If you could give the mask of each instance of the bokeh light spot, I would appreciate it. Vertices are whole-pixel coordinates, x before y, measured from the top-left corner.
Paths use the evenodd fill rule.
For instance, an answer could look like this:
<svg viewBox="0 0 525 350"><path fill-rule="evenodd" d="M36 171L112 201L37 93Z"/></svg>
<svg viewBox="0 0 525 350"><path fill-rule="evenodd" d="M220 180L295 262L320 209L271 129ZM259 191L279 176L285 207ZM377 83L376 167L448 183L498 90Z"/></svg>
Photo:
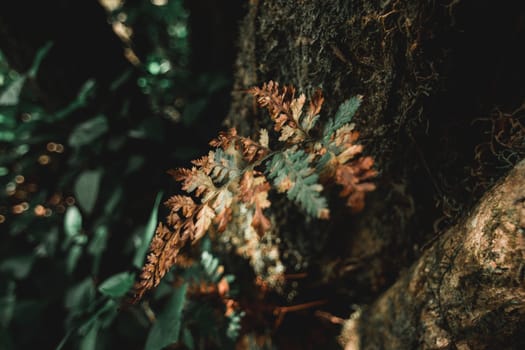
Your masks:
<svg viewBox="0 0 525 350"><path fill-rule="evenodd" d="M50 157L47 155L41 155L40 157L39 155L38 161L41 165L45 165L49 164L50 160Z"/></svg>

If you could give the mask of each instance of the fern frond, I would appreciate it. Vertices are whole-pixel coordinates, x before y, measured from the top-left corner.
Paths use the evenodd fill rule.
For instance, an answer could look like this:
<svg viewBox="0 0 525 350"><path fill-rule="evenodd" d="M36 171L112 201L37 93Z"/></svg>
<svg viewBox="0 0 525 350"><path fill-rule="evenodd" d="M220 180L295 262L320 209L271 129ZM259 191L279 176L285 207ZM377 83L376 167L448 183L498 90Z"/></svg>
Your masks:
<svg viewBox="0 0 525 350"><path fill-rule="evenodd" d="M219 148L219 147L225 150L228 149L231 144L234 144L237 139L237 132L235 128L230 128L229 130L225 132L223 131L219 132L219 134L217 138L213 139L209 142L209 145L213 147Z"/></svg>
<svg viewBox="0 0 525 350"><path fill-rule="evenodd" d="M180 195L173 196L165 202L165 205L170 208L172 213L175 213L181 210L184 217L190 217L194 211L197 206L191 197ZM170 223L170 225L174 225L174 223Z"/></svg>
<svg viewBox="0 0 525 350"><path fill-rule="evenodd" d="M282 133L278 141L288 142L293 144L297 144L305 139L307 135L306 131L302 129L300 121L304 104L306 100L305 94L301 94L298 98L295 98L295 89L290 86L285 86L279 90L279 84L270 80L269 84L263 84L262 88L254 87L248 91L256 98L259 106L268 108L271 119L275 122L274 130Z"/></svg>
<svg viewBox="0 0 525 350"><path fill-rule="evenodd" d="M243 137L239 138L241 145L243 158L249 163L253 163L260 160L266 156L270 151L268 147L268 140L265 140L263 135L260 138L262 142L265 142L266 145L262 144L262 143L258 143L247 137Z"/></svg>
<svg viewBox="0 0 525 350"><path fill-rule="evenodd" d="M264 176L258 172L257 174L253 171L246 171L241 179L239 189L239 194L240 200L250 206L255 208L251 225L255 230L259 236L263 236L271 227L271 222L264 214L263 210L270 207L271 203L268 199L268 192L271 187Z"/></svg>
<svg viewBox="0 0 525 350"><path fill-rule="evenodd" d="M227 180L235 178L239 176L239 167L234 156L225 152L220 148L211 153L214 160L212 168L210 174L215 183L221 183Z"/></svg>
<svg viewBox="0 0 525 350"><path fill-rule="evenodd" d="M192 237L192 241L196 241L200 239L206 232L210 226L212 221L215 216L215 211L207 205L203 204L199 209L197 213L193 233L194 231L194 236Z"/></svg>
<svg viewBox="0 0 525 350"><path fill-rule="evenodd" d="M198 196L205 195L216 190L216 188L212 180L208 174L204 171L195 167L191 169L182 168L168 171L168 173L172 175L176 181L182 182L182 189L187 192L191 193L195 191L195 195Z"/></svg>
<svg viewBox="0 0 525 350"><path fill-rule="evenodd" d="M192 164L202 171L207 175L210 175L210 173L214 165L215 160L214 157L214 153L213 151L209 151L208 155L203 156L200 158L191 161ZM175 176L176 170L171 170L167 172L172 175L175 179Z"/></svg>
<svg viewBox="0 0 525 350"><path fill-rule="evenodd" d="M373 168L373 158L360 156L364 146L356 144L359 134L350 123L361 102L362 96L351 98L342 104L333 118L329 119L319 137L310 135L310 131L316 126L324 99L320 90L316 91L308 103L304 94L295 97L295 89L290 86L279 87L278 83L271 81L261 87L255 87L249 90L260 106L268 109L280 142L271 139L267 129L261 129L257 141L238 135L235 127L221 133L209 143L215 149L202 158L192 161L193 166L190 170L185 168L169 171L173 177L190 196L176 195L165 201L171 211L166 219L167 227L160 223L151 243L145 266L135 287L135 301L141 298L146 291L156 286L167 272L176 262L180 249L187 244L198 242L213 224L218 232L224 232L232 244L237 245L237 251L248 256L253 267L258 274L277 281L285 269L280 261L278 247L271 242L274 237L265 243L259 237L271 237L277 231L272 228L269 193L272 188L283 193L309 216L322 219L330 217L327 201L322 192L326 185L333 183L341 186L340 194L354 213L364 208L365 193L375 189L375 185L368 180L378 174Z"/></svg>
<svg viewBox="0 0 525 350"><path fill-rule="evenodd" d="M360 105L362 101L362 96L358 95L347 100L340 105L337 112L335 116L328 121L324 128L323 135L323 139L326 143L331 136L331 135L346 124L351 122L352 119Z"/></svg>
<svg viewBox="0 0 525 350"><path fill-rule="evenodd" d="M308 133L313 128L320 117L319 113L320 113L321 108L324 101L324 97L322 95L322 91L318 89L311 98L309 103L309 107L306 116L302 119L301 124L302 128Z"/></svg>
<svg viewBox="0 0 525 350"><path fill-rule="evenodd" d="M281 89L279 89L279 83L271 81L264 83L262 87L254 87L248 90L256 99L259 106L267 108L270 114L271 119L274 121L279 117L283 115L287 119L291 117L290 104L295 94L295 89L290 86L285 86Z"/></svg>
<svg viewBox="0 0 525 350"><path fill-rule="evenodd" d="M375 191L375 184L366 181L376 176L377 172L372 167L374 163L373 158L369 157L361 157L360 155L363 150L363 146L355 143L359 137L359 133L354 130L354 124L349 124L353 116L361 101L361 95L345 101L339 108L337 113L333 120L331 119L325 128L321 147L325 152L320 159L317 168L321 170L322 177L325 181L329 181L330 179L342 187L339 195L346 198L346 205L351 208L352 212L360 212L364 207L364 200L366 192Z"/></svg>
<svg viewBox="0 0 525 350"><path fill-rule="evenodd" d="M231 128L226 132L220 132L218 137L209 143L212 147L221 148L226 152L230 147L234 147L237 150L241 150L242 155L245 160L250 163L259 160L269 153L268 144L267 139L262 138L261 141L266 142L265 145L256 142L247 137L238 136L235 128Z"/></svg>
<svg viewBox="0 0 525 350"><path fill-rule="evenodd" d="M160 222L154 236L151 242L146 262L139 277L139 281L135 283L132 302L136 302L142 298L145 292L157 286L160 282L162 278L174 264L179 251L185 243L185 239L180 236L180 228L173 232Z"/></svg>
<svg viewBox="0 0 525 350"><path fill-rule="evenodd" d="M305 212L314 217L321 218L328 218L329 212L326 199L320 193L324 187L318 183L318 175L310 165L313 158L313 154L308 154L302 150L292 147L280 153L276 153L267 163L267 173L269 177L273 179L273 183L280 192L286 192L288 198L300 206Z"/></svg>
<svg viewBox="0 0 525 350"><path fill-rule="evenodd" d="M372 182L364 182L377 175L377 172L372 167L374 162L371 157L362 157L350 163L338 166L335 173L335 182L343 187L339 195L342 197L347 197L347 206L351 208L352 212L359 212L364 208L365 202L364 204L365 193L375 190L376 186Z"/></svg>
<svg viewBox="0 0 525 350"><path fill-rule="evenodd" d="M269 137L268 132L266 129L262 128L261 130L260 128L259 139L259 144L263 147L267 149L269 149Z"/></svg>

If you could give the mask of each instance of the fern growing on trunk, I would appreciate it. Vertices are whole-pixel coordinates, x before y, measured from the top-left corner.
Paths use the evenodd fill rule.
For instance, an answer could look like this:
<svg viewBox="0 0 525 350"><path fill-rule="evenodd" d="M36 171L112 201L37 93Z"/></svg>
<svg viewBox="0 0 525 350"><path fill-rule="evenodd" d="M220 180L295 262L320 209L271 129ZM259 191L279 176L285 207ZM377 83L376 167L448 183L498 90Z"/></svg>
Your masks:
<svg viewBox="0 0 525 350"><path fill-rule="evenodd" d="M294 88L290 86L280 88L278 83L271 81L261 86L248 90L256 99L259 106L267 109L274 124L273 132L261 128L257 141L238 135L235 128L221 133L209 143L214 149L205 156L192 162L194 167L174 170L170 172L188 195L175 195L166 202L170 212L166 219L166 224L160 223L152 240L146 263L134 288L134 302L138 301L148 290L158 285L161 279L176 262L180 250L188 243L196 243L207 231L228 232L249 238L252 242L274 230L268 195L272 189L285 194L307 215L319 219L329 219L329 212L324 185L336 183L341 186L340 196L346 198L346 203L354 213L363 209L365 193L375 189L375 185L368 181L376 175L371 157L360 156L363 147L355 143L359 135L350 122L361 102L361 96L351 98L342 104L334 117L328 120L322 129L319 125L320 112L324 99L320 91L315 92L305 109L306 98L304 94L296 97ZM274 260L274 276L284 273L284 269L275 255L269 254ZM245 255L251 257L254 267L261 257L244 250Z"/></svg>

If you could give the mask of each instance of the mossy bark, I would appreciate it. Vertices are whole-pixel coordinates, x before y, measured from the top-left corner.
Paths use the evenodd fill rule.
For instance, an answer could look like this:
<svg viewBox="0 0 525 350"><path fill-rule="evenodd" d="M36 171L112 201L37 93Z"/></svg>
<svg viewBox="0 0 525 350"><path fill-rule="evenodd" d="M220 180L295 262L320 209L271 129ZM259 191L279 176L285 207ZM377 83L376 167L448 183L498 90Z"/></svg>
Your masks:
<svg viewBox="0 0 525 350"><path fill-rule="evenodd" d="M525 161L521 161L502 182L485 194L476 208L465 220L450 229L433 243L402 277L375 302L347 322L341 338L348 349L515 349L525 347L523 332L525 324Z"/></svg>
<svg viewBox="0 0 525 350"><path fill-rule="evenodd" d="M317 88L323 88L326 102L321 113L326 120L346 98L359 94L364 95L363 105L354 119L367 155L374 156L380 175L377 180L378 189L367 197L367 207L363 213L351 217L344 209L333 211L333 227L300 223L301 218L283 215L281 230L296 238L297 247L322 238L323 246L310 256L308 274L318 296L329 299L334 313L346 309L350 303L369 304L392 284L413 261L423 262L427 245L439 245L442 240L436 238L464 216L481 196L476 178L471 175L475 147L484 140L487 126L474 123L476 119L487 117L495 106L505 110L514 110L523 102L525 90L518 77L525 77L524 65L518 62L525 56L515 50L525 38L524 22L525 6L517 3L501 5L488 1L349 1L327 0L309 1L251 0L241 27L232 104L227 123L246 135L254 134L259 127L267 125L263 114L255 109L253 99L244 92L250 87L271 80L293 85L301 92L310 94ZM472 280L466 285L472 291L488 288L490 280ZM412 314L416 328L424 326L418 314ZM429 274L442 272L440 264L429 267ZM366 335L370 340L375 336L371 327ZM501 225L500 218L493 216L494 225ZM389 316L385 313L375 315L379 320ZM384 342L384 348L397 348ZM457 308L451 308L450 312L462 312ZM481 342L491 343L486 337Z"/></svg>

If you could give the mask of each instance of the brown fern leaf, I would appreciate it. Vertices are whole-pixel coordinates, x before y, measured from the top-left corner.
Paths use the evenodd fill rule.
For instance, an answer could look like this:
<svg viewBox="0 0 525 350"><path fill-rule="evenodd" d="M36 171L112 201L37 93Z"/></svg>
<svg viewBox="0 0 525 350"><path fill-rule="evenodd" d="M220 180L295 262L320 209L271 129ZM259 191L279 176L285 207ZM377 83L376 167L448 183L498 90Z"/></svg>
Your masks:
<svg viewBox="0 0 525 350"><path fill-rule="evenodd" d="M321 176L322 183L327 183L334 182L343 187L338 195L346 198L346 205L355 213L362 211L365 205L364 201L366 192L375 190L375 184L366 181L378 175L377 171L372 169L374 162L373 157L361 157L360 155L363 150L363 146L355 143L359 137L359 133L355 131L353 124L345 124L338 129L331 135L328 147L331 148L333 153L331 159L325 164ZM327 149L321 147L320 154L327 152Z"/></svg>
<svg viewBox="0 0 525 350"><path fill-rule="evenodd" d="M135 283L134 287L132 303L135 303L142 298L145 293L159 284L162 278L175 263L179 251L186 242L180 235L180 227L175 224L175 231L172 231L160 222L151 242L146 262L139 277L139 281Z"/></svg>
<svg viewBox="0 0 525 350"><path fill-rule="evenodd" d="M324 102L324 98L322 95L322 90L318 89L311 98L309 104L308 112L307 113L307 117L312 118L320 113L322 106Z"/></svg>
<svg viewBox="0 0 525 350"><path fill-rule="evenodd" d="M271 221L264 215L263 210L270 207L271 203L268 199L268 192L271 187L267 181L265 176L258 172L252 171L246 171L241 180L239 190L239 196L240 200L254 208L254 212L252 222L251 224L260 237L271 228Z"/></svg>
<svg viewBox="0 0 525 350"><path fill-rule="evenodd" d="M216 215L214 219L214 223L215 223L217 227L217 231L220 233L224 232L226 229L228 224L231 222L232 218L233 211L231 207L227 207L221 212Z"/></svg>
<svg viewBox="0 0 525 350"><path fill-rule="evenodd" d="M270 113L271 119L275 121L279 117L283 115L287 118L291 116L290 104L294 97L296 89L290 86L284 86L280 91L278 82L269 81L269 82L263 84L262 88L256 87L251 88L248 92L252 94L256 99L260 107L266 107Z"/></svg>
<svg viewBox="0 0 525 350"><path fill-rule="evenodd" d="M191 169L181 168L174 170L169 170L168 173L173 176L175 180L182 183L182 189L187 192L191 193L195 191L195 195L198 197L205 195L216 190L216 188L212 180L205 170L199 169L195 167ZM208 166L212 167L212 163Z"/></svg>
<svg viewBox="0 0 525 350"><path fill-rule="evenodd" d="M197 205L195 203L191 197L179 195L173 196L165 202L165 205L170 208L172 213L175 213L182 209L182 215L185 217L190 217L194 212Z"/></svg>
<svg viewBox="0 0 525 350"><path fill-rule="evenodd" d="M265 157L269 153L269 149L256 142L251 139L243 136L240 140L242 147L242 151L243 157L248 163L252 163L261 159Z"/></svg>
<svg viewBox="0 0 525 350"><path fill-rule="evenodd" d="M308 129L302 128L302 124L311 128L314 122L313 115L310 120L304 120L304 123L300 121L303 109L306 99L305 95L301 94L298 98L295 98L295 88L289 86L285 86L279 90L279 84L275 82L271 81L261 87L255 87L249 90L249 91L256 99L259 106L266 107L270 114L271 119L275 122L274 130L281 133L279 140L285 142L296 144L302 141L306 138ZM314 103L320 103L317 99Z"/></svg>
<svg viewBox="0 0 525 350"><path fill-rule="evenodd" d="M217 138L213 139L209 142L209 145L216 148L220 147L225 150L228 149L231 144L236 144L234 143L238 140L237 133L237 132L235 128L231 128L227 131L223 131L219 132L219 134Z"/></svg>
<svg viewBox="0 0 525 350"><path fill-rule="evenodd" d="M204 204L199 208L197 212L196 219L193 232L194 236L192 237L192 241L196 241L203 237L210 226L215 216L215 211L206 204Z"/></svg>
<svg viewBox="0 0 525 350"><path fill-rule="evenodd" d="M218 138L211 140L209 144L213 147L221 148L226 151L231 145L237 150L241 150L243 157L248 163L252 163L263 158L263 157L269 153L269 149L261 144L254 141L248 137L238 136L235 128L232 128L225 132L220 132Z"/></svg>
<svg viewBox="0 0 525 350"><path fill-rule="evenodd" d="M364 208L365 202L364 204L365 193L375 190L375 184L365 181L377 175L377 171L372 168L374 161L371 157L361 157L354 161L347 164L340 164L335 171L335 182L343 187L339 194L342 197L347 197L347 205L354 213L359 212Z"/></svg>
<svg viewBox="0 0 525 350"><path fill-rule="evenodd" d="M199 168L203 171L208 175L209 175L213 167L214 162L213 161L213 154L210 150L209 154L195 160L192 160L191 163Z"/></svg>
<svg viewBox="0 0 525 350"><path fill-rule="evenodd" d="M190 197L182 196L174 196L165 203L170 206L171 212L168 218L172 230L160 223L150 244L149 251L146 262L139 277L139 281L134 286L134 296L132 302L134 303L141 299L145 292L157 286L162 278L176 262L180 249L189 241L194 242L198 241L206 232L215 216L215 212L206 204L196 205Z"/></svg>

